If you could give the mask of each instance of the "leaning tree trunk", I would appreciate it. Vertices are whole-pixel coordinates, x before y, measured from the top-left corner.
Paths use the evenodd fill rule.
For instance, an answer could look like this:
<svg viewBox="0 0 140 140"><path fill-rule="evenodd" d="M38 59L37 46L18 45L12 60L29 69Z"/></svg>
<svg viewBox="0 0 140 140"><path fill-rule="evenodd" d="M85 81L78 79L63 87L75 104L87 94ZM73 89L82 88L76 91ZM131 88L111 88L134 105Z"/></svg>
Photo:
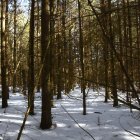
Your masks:
<svg viewBox="0 0 140 140"><path fill-rule="evenodd" d="M52 124L51 107L51 89L50 84L51 66L51 48L49 44L49 27L50 23L49 10L49 0L42 0L41 15L41 51L42 67L41 79L42 93L42 108L41 123L40 125L41 129L48 129L50 128Z"/></svg>
<svg viewBox="0 0 140 140"><path fill-rule="evenodd" d="M4 108L8 106L7 97L8 93L7 89L6 76L6 50L7 52L6 43L6 39L5 41L6 37L5 27L5 23L6 19L5 21L6 13L6 0L2 0L1 3L1 76L2 92L2 108Z"/></svg>

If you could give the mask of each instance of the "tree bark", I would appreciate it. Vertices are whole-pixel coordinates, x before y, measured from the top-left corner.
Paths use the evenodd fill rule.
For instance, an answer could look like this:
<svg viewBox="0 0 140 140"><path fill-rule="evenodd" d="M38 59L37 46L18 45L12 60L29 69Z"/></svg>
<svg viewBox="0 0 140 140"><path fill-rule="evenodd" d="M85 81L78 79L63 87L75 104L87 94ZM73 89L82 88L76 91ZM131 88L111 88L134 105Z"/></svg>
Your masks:
<svg viewBox="0 0 140 140"><path fill-rule="evenodd" d="M41 123L40 125L41 129L49 129L52 125L51 107L51 88L50 84L51 66L51 48L49 44L49 39L50 41L49 34L49 27L50 23L49 10L49 0L42 0L41 15L41 52L42 50L41 54L42 64L43 66L41 76L42 95L42 110L41 119Z"/></svg>
<svg viewBox="0 0 140 140"><path fill-rule="evenodd" d="M84 53L83 38L82 28L81 15L81 4L79 0L78 1L78 13L79 27L79 43L80 57L81 71L82 79L86 79L85 78L85 75L84 68L85 70L84 65ZM83 94L83 115L86 115L86 100L85 85L85 81L83 80L81 82L81 90Z"/></svg>
<svg viewBox="0 0 140 140"><path fill-rule="evenodd" d="M16 78L17 80L16 73L16 69L17 61L16 63L17 59L17 48L16 50L17 45L17 41L15 40L17 40L16 36L17 30L17 26L16 28L17 24L17 0L14 0L14 43L13 58L14 69L13 72L14 72L13 75L13 93L17 92L16 91L16 85L17 81Z"/></svg>
<svg viewBox="0 0 140 140"><path fill-rule="evenodd" d="M30 21L30 25L29 40L29 55L28 60L29 58L28 66L29 70L28 71L28 106L30 109L29 115L30 113L30 115L34 115L34 12L35 0L31 0L31 8Z"/></svg>
<svg viewBox="0 0 140 140"><path fill-rule="evenodd" d="M108 102L109 95L109 91L108 84L109 86L108 72L109 68L108 59L108 49L109 51L108 47L108 43L104 37L103 38L103 44L104 42L103 47L104 52L103 53L104 61L105 67L104 65L105 75L105 102ZM104 29L107 31L107 15L105 14L106 10L106 7L105 0L101 0L100 4L101 6L101 11L103 16L101 18L103 22L102 21Z"/></svg>
<svg viewBox="0 0 140 140"><path fill-rule="evenodd" d="M7 97L8 93L7 88L6 73L6 53L7 49L6 44L6 36L5 25L6 21L5 23L6 19L5 20L6 15L6 0L2 0L1 3L1 76L2 92L2 108L4 108L8 107Z"/></svg>

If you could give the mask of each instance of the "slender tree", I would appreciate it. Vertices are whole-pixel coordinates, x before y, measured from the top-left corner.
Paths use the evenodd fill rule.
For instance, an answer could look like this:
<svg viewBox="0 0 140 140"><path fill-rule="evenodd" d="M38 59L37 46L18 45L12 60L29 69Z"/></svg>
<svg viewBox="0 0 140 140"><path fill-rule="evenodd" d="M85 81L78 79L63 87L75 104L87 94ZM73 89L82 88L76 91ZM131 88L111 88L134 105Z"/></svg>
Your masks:
<svg viewBox="0 0 140 140"><path fill-rule="evenodd" d="M6 33L5 28L6 18L5 20L6 14L6 0L2 0L1 3L1 76L2 92L2 108L6 108L8 105L7 98L8 92L7 88L6 73L6 53L7 49L6 42Z"/></svg>
<svg viewBox="0 0 140 140"><path fill-rule="evenodd" d="M62 56L63 56L62 54L63 50L62 52L62 47L61 42L62 44L61 39L61 34L59 30L60 27L61 29L61 19L60 21L61 17L57 22L57 24L58 32L59 32L56 37L57 47L57 72L58 70L57 75L57 99L61 99L62 97L62 92L63 88L62 90L63 84L63 80L62 82L63 77L62 75L63 73L62 74L63 71L62 61L63 62L62 58L63 60ZM57 0L57 12L59 13L61 10L61 1L59 0Z"/></svg>
<svg viewBox="0 0 140 140"><path fill-rule="evenodd" d="M16 81L17 77L16 79L17 68L16 70L17 64L17 47L16 49L17 45L17 37L16 39L17 33L17 0L14 0L14 46L13 50L14 48L13 53L13 62L14 66L13 71L13 93L17 92L16 91L16 87L17 79Z"/></svg>
<svg viewBox="0 0 140 140"><path fill-rule="evenodd" d="M33 115L34 113L34 12L35 0L31 0L31 8L30 21L30 25L29 40L29 55L28 60L29 58L28 62L29 60L28 65L29 63L28 69L29 67L28 78L28 107L30 107L30 112L29 114Z"/></svg>
<svg viewBox="0 0 140 140"><path fill-rule="evenodd" d="M9 100L9 89L8 78L9 80L8 73L8 42L9 34L8 36L9 28L8 21L9 23L8 19L8 15L9 5L8 6L9 2L10 1L6 0L6 9L5 22L5 44L7 48L6 47L5 55L6 59L5 57L6 63L5 61L6 65L6 78L7 92L7 97Z"/></svg>
<svg viewBox="0 0 140 140"><path fill-rule="evenodd" d="M105 67L104 65L105 75L105 102L107 102L109 97L109 90L108 85L109 87L108 72L109 68L108 59L108 44L105 38L104 37L103 35L103 41L104 45L103 43L103 48L104 52L103 50L104 61ZM101 0L100 3L101 7L102 17L101 17L104 29L107 31L107 14L105 14L106 10L107 6L106 8L105 0Z"/></svg>
<svg viewBox="0 0 140 140"><path fill-rule="evenodd" d="M85 85L85 80L84 82L85 76L85 72L84 68L85 70L84 65L84 53L83 38L82 28L81 13L81 4L80 0L78 0L78 12L79 26L79 45L80 55L81 73L82 79L81 86L82 90L81 90L83 94L83 115L86 115L86 100Z"/></svg>

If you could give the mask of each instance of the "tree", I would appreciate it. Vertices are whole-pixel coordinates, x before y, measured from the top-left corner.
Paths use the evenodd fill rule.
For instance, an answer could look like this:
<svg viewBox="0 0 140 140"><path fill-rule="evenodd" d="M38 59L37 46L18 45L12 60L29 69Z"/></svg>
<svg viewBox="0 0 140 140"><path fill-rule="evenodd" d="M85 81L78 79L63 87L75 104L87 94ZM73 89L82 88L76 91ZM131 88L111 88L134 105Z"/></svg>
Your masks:
<svg viewBox="0 0 140 140"><path fill-rule="evenodd" d="M41 78L42 96L42 110L41 119L41 123L40 125L41 129L49 129L52 125L51 107L51 77L50 79L51 71L51 49L52 49L49 44L49 27L50 23L49 10L49 0L42 0L41 13L41 53L42 69Z"/></svg>
<svg viewBox="0 0 140 140"><path fill-rule="evenodd" d="M2 108L4 108L8 107L7 96L8 94L6 76L6 53L7 49L6 42L6 32L5 28L6 18L5 20L6 14L6 4L7 4L6 0L2 0L1 3L1 75L2 91Z"/></svg>
<svg viewBox="0 0 140 140"><path fill-rule="evenodd" d="M81 84L81 89L83 90L81 90L83 94L83 115L86 115L86 100L85 85L85 80L84 82L85 78L85 72L84 68L85 70L84 65L84 53L83 38L82 28L81 15L81 4L79 0L78 1L78 13L79 27L79 45L80 55L80 59L81 73L82 78L81 81L82 79Z"/></svg>
<svg viewBox="0 0 140 140"><path fill-rule="evenodd" d="M107 102L109 97L109 91L108 84L109 86L108 73L108 68L109 70L108 65L109 65L108 62L108 43L107 43L105 38L104 37L103 35L102 39L103 37L103 44L104 42L103 46L104 52L103 50L104 61L105 67L104 65L105 77L105 102ZM102 15L102 17L101 17L104 29L107 30L107 15L105 13L106 9L105 0L100 0L101 9Z"/></svg>
<svg viewBox="0 0 140 140"><path fill-rule="evenodd" d="M17 80L16 76L17 68L16 69L17 64L16 60L17 62L17 48L16 50L17 44L17 37L16 39L17 31L17 0L14 0L14 44L13 57L13 61L14 67L13 72L14 70L13 77L13 93L17 92L16 91L16 85L17 81L16 78Z"/></svg>
<svg viewBox="0 0 140 140"><path fill-rule="evenodd" d="M28 67L29 71L28 72L28 106L30 109L30 110L29 114L34 115L34 80L35 82L34 77L34 7L35 1L33 0L31 0L31 8L30 23L29 42L29 56L28 60L29 58L28 62L29 60L28 65L29 63Z"/></svg>

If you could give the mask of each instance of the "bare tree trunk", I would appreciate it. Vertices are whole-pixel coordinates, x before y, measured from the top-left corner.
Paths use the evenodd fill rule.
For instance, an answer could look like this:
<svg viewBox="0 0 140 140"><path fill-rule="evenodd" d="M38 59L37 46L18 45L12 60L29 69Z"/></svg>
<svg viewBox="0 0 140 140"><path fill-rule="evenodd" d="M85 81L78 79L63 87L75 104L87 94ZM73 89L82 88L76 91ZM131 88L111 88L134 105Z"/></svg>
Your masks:
<svg viewBox="0 0 140 140"><path fill-rule="evenodd" d="M16 30L17 26L16 28L17 24L17 0L14 0L14 44L13 57L14 70L12 71L14 72L13 75L13 93L17 92L16 91L16 85L17 81L16 78L17 80L16 75L16 69L17 61L16 63L17 59L17 48L16 50L17 44L16 38L17 28Z"/></svg>
<svg viewBox="0 0 140 140"><path fill-rule="evenodd" d="M6 45L8 48L8 33L9 29L8 22L8 6L9 2L10 1L6 0L6 9L5 22L5 30L6 34L5 37L6 35L5 40ZM9 90L8 77L8 54L7 49L8 49L7 47L5 51L5 55L6 63L5 61L6 65L6 78L7 92L7 99L9 99Z"/></svg>
<svg viewBox="0 0 140 140"><path fill-rule="evenodd" d="M109 87L108 72L109 67L108 60L108 51L109 51L108 47L108 43L104 37L103 38L103 43L104 43L103 47L104 53L103 51L104 55L103 53L104 57L104 61L105 67L104 65L105 73L105 102L107 102L109 97L109 90L108 85ZM103 23L102 21L104 29L107 31L107 15L105 14L106 10L106 7L105 0L101 0L101 4L99 5L101 5L101 9L102 15L103 15L101 19L102 19Z"/></svg>
<svg viewBox="0 0 140 140"><path fill-rule="evenodd" d="M110 47L111 63L110 61L111 65L111 90L113 97L114 103L113 101L113 106L118 106L118 102L117 89L116 83L115 68L115 63L114 52L112 48L114 45L114 37L112 29L113 31L112 27L113 29L112 24L111 14L109 14L108 17L109 17L108 21L109 27L109 36L111 43L109 47ZM111 0L108 0L108 9L111 10Z"/></svg>
<svg viewBox="0 0 140 140"><path fill-rule="evenodd" d="M27 84L26 78L27 76L26 75L26 71L23 67L22 72L22 78L23 90L22 89L23 95L26 95L26 90L27 86L26 88Z"/></svg>
<svg viewBox="0 0 140 140"><path fill-rule="evenodd" d="M50 59L51 63L50 61L51 68L50 77L50 83L51 97L51 102L52 100L51 104L53 107L53 96L55 91L54 90L54 70L55 66L54 65L55 61L54 60L55 56L54 51L54 37L55 31L54 27L55 23L54 18L54 0L51 0L50 3L50 45L51 51L50 49L51 61Z"/></svg>
<svg viewBox="0 0 140 140"><path fill-rule="evenodd" d="M62 64L63 66L62 61L63 63L62 57L62 55L63 57L62 52L61 37L60 34L58 34L56 38L57 42L57 99L61 99L62 97L62 90L63 82L62 81L63 77L62 76L63 72L63 68ZM60 0L57 0L57 12L61 12L61 4ZM58 33L59 31L60 26L61 28L61 22L60 24L61 21L62 20L58 21Z"/></svg>
<svg viewBox="0 0 140 140"><path fill-rule="evenodd" d="M29 68L28 73L28 108L30 108L30 112L29 113L30 115L34 115L34 11L35 1L33 0L31 0L31 8L30 25L29 40L29 55L28 60L29 58L28 62L29 60L28 65L29 63L28 68Z"/></svg>
<svg viewBox="0 0 140 140"><path fill-rule="evenodd" d="M79 41L80 55L81 69L82 80L81 87L82 90L81 90L83 94L83 115L86 115L86 98L85 87L85 83L84 78L85 80L84 64L84 53L83 38L82 28L81 15L81 4L79 0L78 1L78 12L79 26Z"/></svg>
<svg viewBox="0 0 140 140"><path fill-rule="evenodd" d="M40 69L40 60L41 62L40 55L40 34L39 36L40 32L40 4L39 6L40 1L36 0L35 3L36 6L35 7L36 11L35 9L36 14L35 12L35 18L34 16L35 20L36 21L34 21L36 26L35 27L36 32L35 39L36 37L36 42L37 56L37 70L39 73ZM41 87L40 83L41 79L40 81L40 77L38 77L37 86L37 92L40 92L40 85Z"/></svg>
<svg viewBox="0 0 140 140"><path fill-rule="evenodd" d="M8 107L7 97L8 93L7 88L6 73L6 50L7 52L6 43L6 33L5 28L6 18L5 20L6 14L6 0L1 0L1 76L2 92L2 108L4 108Z"/></svg>
<svg viewBox="0 0 140 140"><path fill-rule="evenodd" d="M62 65L61 67L62 58L61 53L62 55L62 50L60 40L60 35L58 34L57 38L58 44L58 45L57 49L58 47L57 52L58 55L57 60L57 70L58 68L57 77L57 99L61 99L62 97L62 93L61 95L62 89Z"/></svg>
<svg viewBox="0 0 140 140"><path fill-rule="evenodd" d="M51 82L50 80L51 70L51 48L49 44L50 39L49 36L50 19L49 10L49 0L44 0L42 1L41 14L41 52L42 50L41 54L42 64L43 66L41 76L42 95L42 108L41 123L40 125L41 129L49 129L52 125L51 107L51 90L50 86Z"/></svg>

